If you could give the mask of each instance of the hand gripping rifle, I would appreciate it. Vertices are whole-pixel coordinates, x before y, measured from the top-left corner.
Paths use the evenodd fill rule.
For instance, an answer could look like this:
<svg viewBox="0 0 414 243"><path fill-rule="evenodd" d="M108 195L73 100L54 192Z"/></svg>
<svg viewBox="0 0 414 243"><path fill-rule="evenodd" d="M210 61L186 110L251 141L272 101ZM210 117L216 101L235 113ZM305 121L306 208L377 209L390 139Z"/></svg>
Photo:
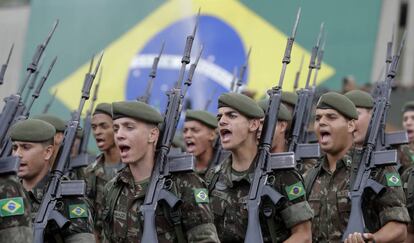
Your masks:
<svg viewBox="0 0 414 243"><path fill-rule="evenodd" d="M165 45L165 43L163 42L158 56L154 58L151 71L149 75L149 79L147 83L147 86L145 92L143 96L137 98L138 101L141 101L148 104L151 94L154 80L156 76L157 69L159 61L164 49Z"/></svg>
<svg viewBox="0 0 414 243"><path fill-rule="evenodd" d="M319 145L320 144L316 143L311 144L306 141L308 122L309 122L312 106L315 89L315 78L312 90L309 86L310 75L313 69L316 69L315 76L317 75L318 65L320 66L322 59L322 50L318 51L322 33L323 29L323 23L321 25L320 31L317 40L316 45L313 47L309 65L309 70L308 74L305 88L298 91L298 100L293 112L292 126L291 131L289 137L289 143L288 152L295 152L295 157L296 163L304 159L316 158L320 158L320 152ZM300 171L302 164L298 163L299 169ZM318 55L318 59L317 64L315 61Z"/></svg>
<svg viewBox="0 0 414 243"><path fill-rule="evenodd" d="M40 206L34 221L34 243L40 243L44 242L44 231L47 226L49 221L54 220L60 228L67 226L71 222L55 209L56 204L58 200L65 196L83 196L85 192L85 182L81 180L65 181L61 180L64 173L65 166L69 160L71 149L74 141L76 137L76 133L79 125L80 117L82 110L87 99L89 99L90 91L93 82L103 56L103 51L93 73L93 74L86 75L82 90L81 100L77 111L73 119L68 124L64 134L64 138L59 148L56 161L53 165L49 182L48 183Z"/></svg>
<svg viewBox="0 0 414 243"><path fill-rule="evenodd" d="M44 114L48 113L48 111L53 103L56 97L56 96L58 89L55 89L52 96L47 104L45 105L42 113Z"/></svg>
<svg viewBox="0 0 414 243"><path fill-rule="evenodd" d="M383 185L371 178L371 172L375 167L391 166L396 165L397 158L397 154L396 150L384 150L386 147L385 131L386 119L390 104L391 84L396 75L396 73L402 49L405 43L406 34L404 34L398 51L393 57L386 79L381 86L379 96L375 98L372 116L370 122L365 140L363 153L359 162L359 166L355 181L350 191L351 207L351 211L347 227L343 235L342 240L345 240L349 234L356 232L362 233L366 230L362 208L362 201L365 190L369 188L377 195L383 193L385 189Z"/></svg>
<svg viewBox="0 0 414 243"><path fill-rule="evenodd" d="M26 85L30 79L31 75L37 70L37 66L41 57L51 38L58 24L58 20L56 20L51 31L45 40L42 44L38 45L37 49L33 57L31 62L27 68L27 72L26 77L24 81L16 94L11 95L5 99L5 104L2 112L0 118L0 145L4 144L7 137L7 132L9 128L12 124L12 121L22 114L25 108L23 103L21 99L22 94Z"/></svg>
<svg viewBox="0 0 414 243"><path fill-rule="evenodd" d="M175 86L168 94L168 102L161 131L160 138L157 145L157 150L154 167L152 173L149 186L143 203L140 210L143 214L144 220L144 227L141 242L150 242L154 243L158 242L155 221L155 213L159 201L164 200L172 208L177 207L182 201L178 198L166 188L166 181L169 180L172 172L178 171L171 168L171 162L168 156L171 145L178 123L181 111L183 98L188 88L191 84L192 74L195 70L195 64L191 65L187 81L184 84L185 86L182 92L181 89L182 83L184 76L186 65L190 63L190 58L192 46L196 31L200 12L199 11L195 26L191 35L187 37L184 53L181 63L182 63L178 79L175 84ZM201 50L199 54L198 59L201 55ZM191 160L192 165L195 164Z"/></svg>
<svg viewBox="0 0 414 243"><path fill-rule="evenodd" d="M266 196L270 198L273 203L276 204L284 197L272 187L266 183L268 176L274 169L291 168L295 168L296 164L293 158L294 154L292 153L283 153L271 154L270 152L274 133L277 122L277 116L281 100L281 91L287 66L290 62L290 56L296 34L297 27L299 22L301 9L299 9L297 13L296 20L290 37L288 37L284 55L282 62L283 64L281 73L278 85L269 90L269 100L268 107L265 114L264 122L259 144L259 149L254 161L253 162L256 166L247 201L248 217L248 222L245 243L255 242L259 243L263 242L262 232L259 217L259 209L261 204L262 198Z"/></svg>
<svg viewBox="0 0 414 243"><path fill-rule="evenodd" d="M7 60L6 59L6 63L1 66L0 75L0 85L4 84L3 83L5 74L11 57L14 47L14 43L13 43L10 49Z"/></svg>
<svg viewBox="0 0 414 243"><path fill-rule="evenodd" d="M35 101L39 96L41 91L53 68L56 62L57 58L58 57L55 57L50 65L48 70L44 76L43 75L40 81L32 95L32 98L28 104L28 106L24 108L23 114L18 117L12 122L13 124L17 122L22 120L26 120L29 116L30 115L30 111ZM8 138L3 145L0 153L0 157L6 157L10 155L12 150L12 143L10 138Z"/></svg>

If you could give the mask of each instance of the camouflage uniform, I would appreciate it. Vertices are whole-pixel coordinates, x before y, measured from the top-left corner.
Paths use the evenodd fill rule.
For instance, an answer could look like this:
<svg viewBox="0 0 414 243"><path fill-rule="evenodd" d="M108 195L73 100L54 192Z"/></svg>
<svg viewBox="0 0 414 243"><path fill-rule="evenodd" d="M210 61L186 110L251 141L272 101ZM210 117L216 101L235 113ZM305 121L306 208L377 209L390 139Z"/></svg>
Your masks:
<svg viewBox="0 0 414 243"><path fill-rule="evenodd" d="M351 149L343 158L337 161L336 165L336 169L333 173L329 171L327 156L322 157L317 164L305 177L305 184L308 188L309 202L315 214L312 224L312 233L314 242L341 242L342 235L347 226L351 208L351 203L349 197L349 193L351 181L354 181L358 168L358 161L363 152L356 149ZM364 196L362 204L366 226L369 232L374 233L390 221L396 221L404 223L409 223L409 218L405 203L405 199L401 185L401 180L397 171L392 167L386 167L379 169L374 169L371 176L385 187L386 191L379 196L368 190ZM311 183L312 177L316 179Z"/></svg>
<svg viewBox="0 0 414 243"><path fill-rule="evenodd" d="M95 161L86 168L86 175L85 177L87 185L87 196L91 203L93 207L93 213L94 223L95 223L94 227L97 232L102 233L102 228L103 224L101 220L102 216L103 208L103 197L105 184L112 179L118 170L118 169L112 167L112 172L106 172L104 166L105 166L104 161L104 155L102 154L97 157Z"/></svg>
<svg viewBox="0 0 414 243"><path fill-rule="evenodd" d="M32 242L33 238L32 226L30 214L30 204L26 197L24 190L16 175L1 175L0 178L0 242L22 243L26 243Z"/></svg>
<svg viewBox="0 0 414 243"><path fill-rule="evenodd" d="M411 149L409 145L403 145L399 146L397 151L398 155L398 160L399 160L401 167L397 170L400 172L401 176L404 172L406 170L410 167L414 165L414 151L412 150Z"/></svg>
<svg viewBox="0 0 414 243"><path fill-rule="evenodd" d="M57 202L56 207L60 213L70 221L69 227L61 229L53 222L49 222L48 226L45 231L45 241L52 242L58 242L63 239L66 242L95 242L92 228L93 224L92 218L89 212L89 205L83 200L79 198L67 197ZM49 175L47 175L31 190L27 192L32 208L32 218L35 219L37 211L38 211L42 200L44 191L46 188L46 184L49 180ZM62 238L57 240L55 237Z"/></svg>
<svg viewBox="0 0 414 243"><path fill-rule="evenodd" d="M406 196L407 206L411 221L410 224L414 225L414 197L413 199L414 193L414 167L411 167L404 171L405 172L401 175L401 179L403 183L403 188Z"/></svg>
<svg viewBox="0 0 414 243"><path fill-rule="evenodd" d="M181 222L174 227L172 220L177 219L171 216L171 211L166 204L160 202L156 211L156 217L155 221L157 228L158 242L177 242L177 236L176 231L180 226L184 235L188 242L219 242L217 236L216 230L213 223L213 217L208 204L207 190L199 177L192 173L174 174L170 182L171 187L170 191L178 196L183 202L179 207L177 212L182 215L178 218ZM105 240L111 242L140 242L142 236L143 224L143 218L140 212L140 207L144 200L149 180L136 183L129 168L125 167L105 186L104 199L104 228Z"/></svg>
<svg viewBox="0 0 414 243"><path fill-rule="evenodd" d="M243 242L247 229L248 213L246 203L247 198L253 178L254 164L246 172L237 172L231 169L232 159L230 155L220 166L215 169L214 173L208 173L207 178L207 183L209 183L210 197L210 203L215 219L215 224L218 231L219 238L221 242ZM273 187L277 191L283 195L284 199L275 206L269 199L264 200L260 217L261 228L263 233L263 238L264 242L272 242L268 225L274 224L272 232L277 238L276 242L281 242L287 239L290 235L290 228L296 225L312 218L312 212L310 206L306 201L304 189L301 176L294 170L284 170L282 171L276 171L269 177L268 181ZM263 211L268 212L270 209L274 212L271 217L267 218L263 215Z"/></svg>

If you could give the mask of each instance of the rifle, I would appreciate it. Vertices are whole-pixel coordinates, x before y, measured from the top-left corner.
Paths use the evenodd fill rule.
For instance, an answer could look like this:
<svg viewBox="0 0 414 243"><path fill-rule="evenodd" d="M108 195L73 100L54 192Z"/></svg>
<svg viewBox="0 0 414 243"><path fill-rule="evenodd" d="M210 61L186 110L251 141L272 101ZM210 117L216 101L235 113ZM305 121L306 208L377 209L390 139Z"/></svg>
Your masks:
<svg viewBox="0 0 414 243"><path fill-rule="evenodd" d="M277 115L281 101L282 87L287 66L290 62L291 58L290 57L300 17L301 9L299 8L296 16L296 20L290 37L288 37L284 55L282 61L283 65L279 80L278 85L269 90L269 103L265 115L263 127L260 139L258 152L253 162L256 166L253 177L247 200L248 218L247 232L244 243L253 242L263 243L262 230L260 226L259 212L259 208L261 204L262 198L266 196L270 198L273 204L277 204L283 197L283 195L276 191L274 188L267 184L267 180L270 173L275 169L282 169L295 168L296 164L294 160L294 154L290 152L284 153L270 154L274 132L277 122Z"/></svg>
<svg viewBox="0 0 414 243"><path fill-rule="evenodd" d="M154 58L151 71L149 75L149 79L147 83L147 86L145 92L143 96L137 98L138 101L141 101L145 103L148 103L149 100L151 95L154 79L155 79L158 65L159 61L164 49L165 44L163 41L161 49L158 56Z"/></svg>
<svg viewBox="0 0 414 243"><path fill-rule="evenodd" d="M232 92L236 92L236 88L237 88L236 84L237 78L237 69L238 69L236 65L233 69L233 74L231 83L230 87L230 91Z"/></svg>
<svg viewBox="0 0 414 243"><path fill-rule="evenodd" d="M323 48L318 52L320 42L323 29L323 23L321 26L320 31L315 45L312 50L312 54L310 59L308 77L305 88L298 91L298 98L297 105L294 107L291 131L289 137L289 141L288 152L295 152L295 160L298 162L303 159L314 158L320 157L320 150L318 142L313 144L307 143L306 136L307 138L307 129L312 107L314 94L315 93L316 79L318 68L321 64L323 55ZM309 86L310 73L312 72L312 69L316 69L312 90ZM316 55L318 58L317 62L315 65ZM300 166L298 169L301 170Z"/></svg>
<svg viewBox="0 0 414 243"><path fill-rule="evenodd" d="M233 92L237 93L239 92L239 88L242 86L244 78L248 63L252 48L250 47L246 57L245 62L241 68L240 67L239 73L236 84L235 91Z"/></svg>
<svg viewBox="0 0 414 243"><path fill-rule="evenodd" d="M43 66L43 62L44 58L43 57L40 59L39 66L37 69L34 73L29 82L28 89L26 92L26 94L23 100L23 103L26 104L32 90L34 89L36 81L40 72L41 71Z"/></svg>
<svg viewBox="0 0 414 243"><path fill-rule="evenodd" d="M4 76L6 71L12 54L14 47L14 42L11 47L9 52L8 57L5 64L2 65L0 72L0 85L2 85L4 80Z"/></svg>
<svg viewBox="0 0 414 243"><path fill-rule="evenodd" d="M300 77L300 75L303 65L304 59L304 55L303 53L301 60L300 66L297 72L296 72L293 88L294 91L297 90Z"/></svg>
<svg viewBox="0 0 414 243"><path fill-rule="evenodd" d="M57 93L58 89L55 89L51 98L47 104L45 106L42 113L45 114L47 113L54 101Z"/></svg>
<svg viewBox="0 0 414 243"><path fill-rule="evenodd" d="M100 65L104 53L102 52L93 74L86 75L83 86L81 98L79 106L75 114L74 119L71 119L68 124L64 134L64 138L59 148L57 156L57 160L53 165L51 172L51 176L46 188L45 193L34 221L34 243L40 243L44 242L44 231L47 226L49 221L54 220L60 228L67 226L71 222L55 209L57 201L66 196L83 196L85 193L85 182L82 180L65 181L61 180L64 174L64 170L69 159L72 146L76 136L77 129L79 125L80 117L84 104L89 98L91 87Z"/></svg>
<svg viewBox="0 0 414 243"><path fill-rule="evenodd" d="M155 221L155 213L159 201L164 200L172 209L182 201L164 187L166 181L171 175L171 173L178 171L177 168L172 168L170 159L167 156L170 150L171 144L180 116L182 102L188 88L191 84L191 80L192 76L191 71L194 73L196 67L193 63L190 68L190 72L187 80L184 84L183 92L181 91L182 81L183 81L186 65L190 63L190 58L192 46L197 28L199 19L200 12L199 10L196 21L192 34L187 37L183 56L181 62L181 67L178 78L172 90L168 94L168 102L161 131L160 138L157 145L157 150L154 168L151 177L148 189L143 203L140 210L143 214L144 220L144 226L141 242L158 242ZM192 158L190 170L194 170L194 158L190 155L178 155L181 161L186 158ZM198 59L200 58L202 49L199 53ZM182 166L183 162L176 164ZM189 170L187 168L180 171Z"/></svg>
<svg viewBox="0 0 414 243"><path fill-rule="evenodd" d="M95 156L90 155L87 151L88 143L91 131L91 118L95 102L96 102L99 88L102 77L102 73L103 67L101 67L99 71L99 75L97 83L95 85L94 91L90 105L88 110L84 119L83 135L79 145L78 155L75 158L71 159L69 165L67 169L69 172L76 168L89 166L87 165L93 160ZM91 69L88 74L91 75ZM93 61L90 62L93 63Z"/></svg>
<svg viewBox="0 0 414 243"><path fill-rule="evenodd" d="M362 209L362 199L365 191L368 187L377 195L384 192L385 188L383 185L371 178L371 171L375 168L379 167L396 165L397 158L397 154L396 150L385 150L388 146L385 132L386 118L390 105L391 83L395 77L402 49L405 43L406 33L404 34L397 52L393 57L391 64L387 73L387 77L383 83L381 83L379 91L380 95L375 98L372 116L370 121L365 139L363 153L359 162L359 166L354 183L350 191L351 207L351 211L347 227L343 235L342 240L346 239L348 235L355 232L359 232L363 233L365 230L365 224Z"/></svg>
<svg viewBox="0 0 414 243"><path fill-rule="evenodd" d="M48 44L58 24L58 20L56 20L49 34L43 43L37 46L37 49L34 55L30 64L28 65L26 77L24 81L16 94L13 94L6 98L5 99L5 104L2 112L0 118L0 145L4 144L7 137L7 132L12 124L12 121L19 117L24 112L25 108L23 103L21 100L21 96L25 88L25 87L33 73L37 70L38 63L44 52L44 51Z"/></svg>

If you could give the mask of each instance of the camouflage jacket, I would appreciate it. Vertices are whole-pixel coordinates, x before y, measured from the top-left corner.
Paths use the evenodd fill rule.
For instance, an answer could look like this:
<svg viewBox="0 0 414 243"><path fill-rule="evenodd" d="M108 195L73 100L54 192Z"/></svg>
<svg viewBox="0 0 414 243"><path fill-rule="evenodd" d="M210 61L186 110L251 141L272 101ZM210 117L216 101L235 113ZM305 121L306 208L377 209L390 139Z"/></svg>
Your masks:
<svg viewBox="0 0 414 243"><path fill-rule="evenodd" d="M66 242L75 242L79 240L83 242L95 242L92 226L93 226L93 222L91 214L90 215L89 205L84 199L76 197L67 197L60 200L56 203L56 209L65 217L70 221L70 225L66 228L60 229L54 221L49 222L45 231L45 241L50 242L58 242L63 239ZM43 198L44 191L49 180L49 175L47 175L31 190L27 192L32 208L32 219L34 220ZM57 236L61 239L56 239Z"/></svg>
<svg viewBox="0 0 414 243"><path fill-rule="evenodd" d="M351 203L349 197L350 184L353 181L358 169L358 162L361 155L361 150L351 149L344 157L336 162L336 170L332 173L329 169L327 158L323 156L312 170L319 170L313 183L309 183L312 172L307 173L305 180L306 185L312 185L307 189L309 193L309 202L315 214L312 223L312 235L314 242L341 242L342 235L347 226L351 208ZM391 221L396 221L404 223L409 223L409 218L405 203L405 199L401 185L401 179L394 167L385 167L380 169L374 169L371 174L373 179L385 186L385 192L378 196L368 189L365 194L362 202L365 222L368 231L374 233L387 223Z"/></svg>
<svg viewBox="0 0 414 243"><path fill-rule="evenodd" d="M409 145L401 145L400 147L399 145L397 152L399 161L401 166L400 165L399 171L401 175L403 174L405 170L406 170L414 165L414 151L412 150L411 149Z"/></svg>
<svg viewBox="0 0 414 243"><path fill-rule="evenodd" d="M181 227L184 236L188 242L219 242L216 230L213 223L213 216L209 207L209 199L207 191L204 184L200 178L193 173L178 173L167 179L167 183L170 187L170 191L183 201L177 210L172 210L165 204L161 201L157 207L155 220L159 242L177 242L176 227ZM143 224L143 219L140 207L145 199L145 195L149 180L136 183L128 166L120 171L117 176L110 181L105 187L104 198L104 204L105 208L104 213L104 232L106 241L119 243L124 242L140 242L142 236ZM177 213L181 216L177 218L171 217L172 213ZM175 218L179 223L175 228L172 222Z"/></svg>
<svg viewBox="0 0 414 243"><path fill-rule="evenodd" d="M93 216L95 224L95 230L101 233L102 231L102 223L101 218L102 220L103 204L103 197L105 184L113 178L105 172L104 155L102 154L97 157L95 161L87 167L85 172L86 174L85 178L87 185L87 196L91 203L93 208ZM114 174L117 172L116 170Z"/></svg>
<svg viewBox="0 0 414 243"><path fill-rule="evenodd" d="M246 203L255 167L252 165L246 172L237 172L232 169L232 160L230 156L217 167L213 173L209 172L206 178L209 184L210 196L210 204L215 217L214 221L218 232L219 238L221 242L243 242L247 229L248 213ZM306 196L301 177L296 170L285 170L281 171L276 171L268 177L268 182L273 188L284 196L284 199L274 206L270 199L264 200L261 208L260 221L264 242L271 242L270 233L268 223L275 224L272 230L277 237L277 242L281 242L287 239L290 235L290 228L298 224L311 219L313 215L310 207L306 200ZM270 212L274 213L267 217L264 216L263 211Z"/></svg>
<svg viewBox="0 0 414 243"><path fill-rule="evenodd" d="M410 224L414 226L414 167L411 167L404 171L404 172L401 177L401 179L403 182L403 186L406 197L407 203L407 207L410 217L411 221Z"/></svg>
<svg viewBox="0 0 414 243"><path fill-rule="evenodd" d="M32 225L30 214L31 210L30 204L26 196L23 188L16 175L1 175L0 178L0 242L22 243L26 243L32 242L33 238Z"/></svg>

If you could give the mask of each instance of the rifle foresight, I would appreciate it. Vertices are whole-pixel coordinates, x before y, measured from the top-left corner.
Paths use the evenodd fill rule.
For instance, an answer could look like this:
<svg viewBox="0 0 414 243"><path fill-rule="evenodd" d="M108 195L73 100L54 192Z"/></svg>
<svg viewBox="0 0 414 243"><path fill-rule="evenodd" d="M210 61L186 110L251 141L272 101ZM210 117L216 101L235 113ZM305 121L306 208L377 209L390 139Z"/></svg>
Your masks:
<svg viewBox="0 0 414 243"><path fill-rule="evenodd" d="M9 52L8 57L5 64L2 65L0 72L0 85L3 84L5 73L7 69L14 47L14 42L11 47Z"/></svg>
<svg viewBox="0 0 414 243"><path fill-rule="evenodd" d="M200 12L200 8L196 17L196 21L194 26L193 31L191 35L187 37L186 42L185 48L184 50L184 54L181 62L184 63L188 64L190 63L190 59L191 51L193 43L198 26L199 22Z"/></svg>
<svg viewBox="0 0 414 243"><path fill-rule="evenodd" d="M82 98L89 99L90 94L90 90L94 79L95 78L100 66L103 56L104 52L102 51L98 60L98 62L96 65L93 73L88 73L85 77L85 79L82 90Z"/></svg>

